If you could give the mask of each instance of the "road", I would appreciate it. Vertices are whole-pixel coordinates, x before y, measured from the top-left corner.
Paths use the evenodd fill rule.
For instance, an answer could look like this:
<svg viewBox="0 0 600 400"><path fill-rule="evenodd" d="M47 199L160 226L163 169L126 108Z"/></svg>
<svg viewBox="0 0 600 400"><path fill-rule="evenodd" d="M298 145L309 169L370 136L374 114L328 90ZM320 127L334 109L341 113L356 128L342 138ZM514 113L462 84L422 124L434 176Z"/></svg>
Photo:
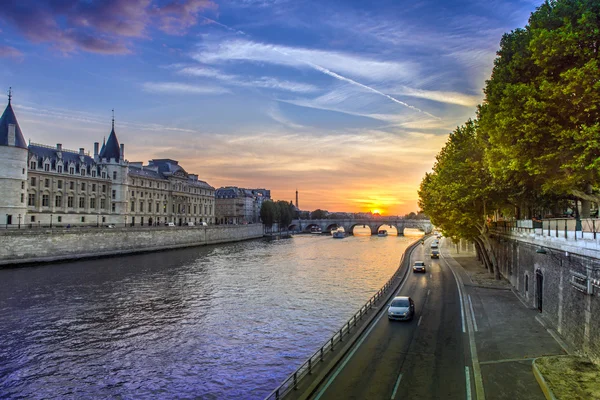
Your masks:
<svg viewBox="0 0 600 400"><path fill-rule="evenodd" d="M427 274L416 274L410 271L398 294L412 297L415 303L415 318L409 322L387 320L387 308L378 316L367 332L331 373L314 395L314 399L470 399L474 384L467 384L472 375L466 367L471 368L468 337L463 331L459 293L453 273L443 260L431 260L429 256L431 238L411 254L411 261L424 260L428 267Z"/></svg>

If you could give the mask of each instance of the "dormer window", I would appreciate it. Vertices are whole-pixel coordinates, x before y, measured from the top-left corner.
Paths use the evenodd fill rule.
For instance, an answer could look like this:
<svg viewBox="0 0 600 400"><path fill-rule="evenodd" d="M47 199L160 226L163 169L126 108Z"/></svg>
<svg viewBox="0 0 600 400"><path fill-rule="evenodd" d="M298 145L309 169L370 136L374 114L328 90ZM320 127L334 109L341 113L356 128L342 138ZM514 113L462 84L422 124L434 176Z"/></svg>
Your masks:
<svg viewBox="0 0 600 400"><path fill-rule="evenodd" d="M75 169L72 165L70 168L69 166L69 174L73 175L75 173Z"/></svg>
<svg viewBox="0 0 600 400"><path fill-rule="evenodd" d="M81 168L80 170L81 176L85 176L85 168Z"/></svg>
<svg viewBox="0 0 600 400"><path fill-rule="evenodd" d="M92 170L91 172L91 176L94 177L96 177L96 170Z"/></svg>
<svg viewBox="0 0 600 400"><path fill-rule="evenodd" d="M45 163L44 166L44 171L49 172L50 170L50 165L49 163Z"/></svg>
<svg viewBox="0 0 600 400"><path fill-rule="evenodd" d="M36 168L36 163L35 161L31 161L30 164L30 168L31 170L35 170Z"/></svg>

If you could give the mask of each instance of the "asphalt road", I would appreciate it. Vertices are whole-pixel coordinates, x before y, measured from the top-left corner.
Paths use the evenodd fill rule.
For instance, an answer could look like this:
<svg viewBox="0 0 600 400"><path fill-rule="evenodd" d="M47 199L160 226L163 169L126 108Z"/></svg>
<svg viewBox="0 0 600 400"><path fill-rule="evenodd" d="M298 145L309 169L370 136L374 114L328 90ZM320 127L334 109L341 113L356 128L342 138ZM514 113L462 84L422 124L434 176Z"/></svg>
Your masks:
<svg viewBox="0 0 600 400"><path fill-rule="evenodd" d="M312 399L468 399L472 390L467 389L467 375L464 367L469 365L467 335L462 331L460 302L456 281L448 266L442 260L431 260L429 256L430 239L412 253L411 261L424 260L428 267L426 274L414 274L411 269L398 294L409 296L415 301L415 318L411 321L388 321L387 308L378 316L366 334L331 373L314 395Z"/></svg>

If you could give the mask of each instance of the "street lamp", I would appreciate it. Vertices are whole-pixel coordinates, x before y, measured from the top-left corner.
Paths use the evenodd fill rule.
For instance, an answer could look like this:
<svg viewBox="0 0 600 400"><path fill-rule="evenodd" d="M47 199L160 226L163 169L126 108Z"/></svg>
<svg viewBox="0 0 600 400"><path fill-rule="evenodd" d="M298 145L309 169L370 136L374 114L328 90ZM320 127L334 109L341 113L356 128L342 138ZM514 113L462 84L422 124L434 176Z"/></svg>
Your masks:
<svg viewBox="0 0 600 400"><path fill-rule="evenodd" d="M53 216L51 213L50 220L50 228L52 228L52 222Z"/></svg>
<svg viewBox="0 0 600 400"><path fill-rule="evenodd" d="M21 215L22 214L18 214L18 229L20 229Z"/></svg>

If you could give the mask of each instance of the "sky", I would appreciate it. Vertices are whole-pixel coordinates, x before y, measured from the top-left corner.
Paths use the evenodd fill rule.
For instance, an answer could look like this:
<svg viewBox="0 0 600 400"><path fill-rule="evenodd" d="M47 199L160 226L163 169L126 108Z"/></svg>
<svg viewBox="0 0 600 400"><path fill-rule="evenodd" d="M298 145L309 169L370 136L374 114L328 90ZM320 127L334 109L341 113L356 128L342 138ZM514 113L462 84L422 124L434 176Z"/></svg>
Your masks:
<svg viewBox="0 0 600 400"><path fill-rule="evenodd" d="M529 16L542 0L325 1L265 0L3 0L0 5L0 89L12 88L14 109L26 140L88 151L110 133L112 112L114 108L116 133L129 161L169 158L177 160L188 173L195 173L214 187L229 186L271 189L273 199L292 201L298 189L300 209L357 212L379 211L388 215L401 215L418 210L418 186L453 129L475 116L503 33L525 26Z"/></svg>

